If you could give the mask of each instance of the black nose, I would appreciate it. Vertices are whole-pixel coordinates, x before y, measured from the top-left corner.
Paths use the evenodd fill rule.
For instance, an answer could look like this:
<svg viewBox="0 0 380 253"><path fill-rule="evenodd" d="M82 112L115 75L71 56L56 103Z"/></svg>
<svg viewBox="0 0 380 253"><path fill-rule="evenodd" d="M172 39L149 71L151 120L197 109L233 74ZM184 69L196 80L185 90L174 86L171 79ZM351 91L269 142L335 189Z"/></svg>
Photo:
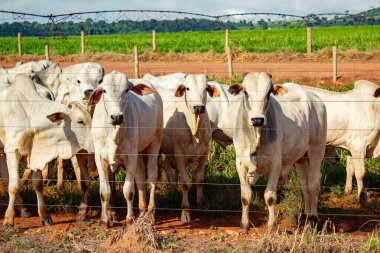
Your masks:
<svg viewBox="0 0 380 253"><path fill-rule="evenodd" d="M86 98L90 97L93 91L93 89L89 89L85 91L84 92Z"/></svg>
<svg viewBox="0 0 380 253"><path fill-rule="evenodd" d="M111 115L112 124L115 125L120 125L123 121L123 115Z"/></svg>
<svg viewBox="0 0 380 253"><path fill-rule="evenodd" d="M203 105L197 105L193 107L194 111L194 113L204 113L205 111L205 106Z"/></svg>
<svg viewBox="0 0 380 253"><path fill-rule="evenodd" d="M262 117L254 117L256 118L251 118L252 125L256 127L263 126L264 122L264 118Z"/></svg>

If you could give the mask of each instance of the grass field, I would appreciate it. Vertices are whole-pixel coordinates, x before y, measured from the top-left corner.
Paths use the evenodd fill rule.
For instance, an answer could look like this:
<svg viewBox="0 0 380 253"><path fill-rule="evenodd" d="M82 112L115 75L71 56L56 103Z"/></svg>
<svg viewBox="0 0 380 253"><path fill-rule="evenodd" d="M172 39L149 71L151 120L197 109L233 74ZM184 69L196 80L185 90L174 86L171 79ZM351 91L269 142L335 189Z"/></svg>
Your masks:
<svg viewBox="0 0 380 253"><path fill-rule="evenodd" d="M274 52L283 51L306 52L306 28L298 28L296 29L262 30L230 31L230 47L238 49L247 52ZM329 48L336 44L341 50L356 49L360 51L370 51L380 48L380 26L359 26L357 27L343 27L313 28L313 51L325 48ZM214 51L219 53L224 52L225 40L225 35L224 31L217 31L213 32L193 32L165 33L157 34L157 52L167 53L168 52L185 53ZM152 49L152 34L107 35L86 36L86 51L89 53L105 52L122 53L132 53L135 45L139 47L140 53L147 49ZM63 55L67 55L80 53L81 47L80 36L72 36L65 39L57 38L40 39L35 37L23 37L22 42L23 54L31 54L44 55L44 45L49 45L52 54ZM14 37L4 37L0 38L0 54L6 55L18 53L17 35Z"/></svg>

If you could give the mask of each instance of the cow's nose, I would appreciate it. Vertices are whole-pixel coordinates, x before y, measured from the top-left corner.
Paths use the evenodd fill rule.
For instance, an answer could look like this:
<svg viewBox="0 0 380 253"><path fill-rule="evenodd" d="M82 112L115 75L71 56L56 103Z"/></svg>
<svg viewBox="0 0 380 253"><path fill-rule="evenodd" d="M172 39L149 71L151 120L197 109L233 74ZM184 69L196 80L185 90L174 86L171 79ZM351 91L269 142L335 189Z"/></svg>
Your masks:
<svg viewBox="0 0 380 253"><path fill-rule="evenodd" d="M251 118L252 125L256 127L263 126L264 122L264 118L262 117L254 117L256 118Z"/></svg>
<svg viewBox="0 0 380 253"><path fill-rule="evenodd" d="M85 91L84 90L85 97L88 98L90 97L93 91L93 89L89 89Z"/></svg>
<svg viewBox="0 0 380 253"><path fill-rule="evenodd" d="M194 113L204 113L205 111L205 106L203 105L197 105L193 107L194 111Z"/></svg>
<svg viewBox="0 0 380 253"><path fill-rule="evenodd" d="M112 124L115 125L120 125L123 121L123 115L111 115Z"/></svg>

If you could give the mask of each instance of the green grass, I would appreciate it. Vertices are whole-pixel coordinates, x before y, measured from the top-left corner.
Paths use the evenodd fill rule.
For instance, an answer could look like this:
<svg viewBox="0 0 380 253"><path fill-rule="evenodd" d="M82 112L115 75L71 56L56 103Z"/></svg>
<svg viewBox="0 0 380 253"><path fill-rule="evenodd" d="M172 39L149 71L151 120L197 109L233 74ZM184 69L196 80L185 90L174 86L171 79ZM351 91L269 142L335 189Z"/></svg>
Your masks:
<svg viewBox="0 0 380 253"><path fill-rule="evenodd" d="M306 28L295 28L293 29L251 30L230 31L230 47L241 50L245 52L267 52L290 51L306 53ZM331 48L334 44L338 45L340 50L356 49L360 51L368 51L380 49L380 26L359 26L357 27L341 27L313 28L313 49L314 51L326 48ZM224 31L214 31L212 32L193 32L161 33L157 34L157 51L163 53L171 52L182 53L205 52L211 51L220 53L224 52L225 40L225 35ZM115 53L132 53L135 45L139 47L140 53L147 49L152 49L152 38L150 33L143 34L107 35L98 35L86 36L86 51L90 53L112 52ZM66 38L47 38L41 39L34 37L24 37L22 40L23 54L31 54L44 55L44 45L49 45L52 54L63 55L77 54L80 53L80 36L69 36ZM2 37L0 40L0 54L6 55L18 53L17 37Z"/></svg>

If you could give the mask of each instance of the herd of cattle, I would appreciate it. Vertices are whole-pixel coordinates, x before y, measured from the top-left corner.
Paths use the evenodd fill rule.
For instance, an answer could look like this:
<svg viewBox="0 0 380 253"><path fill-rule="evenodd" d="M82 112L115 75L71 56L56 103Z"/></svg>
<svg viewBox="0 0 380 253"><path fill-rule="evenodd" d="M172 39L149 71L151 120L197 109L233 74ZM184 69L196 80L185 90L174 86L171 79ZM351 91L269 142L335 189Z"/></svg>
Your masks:
<svg viewBox="0 0 380 253"><path fill-rule="evenodd" d="M191 165L193 181L197 186L196 207L201 208L203 195L202 190L205 166L208 160L209 142L213 139L224 147L233 143L236 153L236 167L240 180L242 209L241 228L247 233L249 226L248 213L252 194L251 187L261 175L266 176L267 184L264 196L269 212L268 228L274 228L276 223L274 210L278 182L287 178L290 169L294 164L301 183L306 215L316 218L321 175L321 164L326 154L338 147L348 150L347 163L346 193L352 192L352 176L356 176L359 199L364 195L363 179L365 172L364 159L376 157L380 154L379 132L380 116L380 86L364 80L355 82L353 90L341 93L289 83L273 86L270 73L247 72L242 83L230 86L208 81L207 75L178 73L161 76L146 75L141 79L128 79L126 75L116 71L106 74L100 64L89 62L62 68L59 64L46 61L19 63L11 69L0 68L0 160L1 174L9 192L9 201L4 220L4 225L13 225L17 210L22 217L29 215L19 194L20 186L19 164L33 174L32 185L37 194L38 212L44 226L52 223L47 211L42 193L43 185L42 171L52 159L72 159L82 191L81 203L79 207L78 221L86 220L90 173L99 175L101 206L101 223L108 225L112 218L110 201L113 188L114 172L120 164L125 168L126 174L123 191L128 206L126 222L132 222L133 215L134 184L138 186L139 212L153 215L155 208L155 191L160 167L158 162L161 154L165 155L164 168L170 181L179 183L183 195L181 220L191 222L188 194L190 180L186 167ZM146 181L150 184L149 201L146 207Z"/></svg>

